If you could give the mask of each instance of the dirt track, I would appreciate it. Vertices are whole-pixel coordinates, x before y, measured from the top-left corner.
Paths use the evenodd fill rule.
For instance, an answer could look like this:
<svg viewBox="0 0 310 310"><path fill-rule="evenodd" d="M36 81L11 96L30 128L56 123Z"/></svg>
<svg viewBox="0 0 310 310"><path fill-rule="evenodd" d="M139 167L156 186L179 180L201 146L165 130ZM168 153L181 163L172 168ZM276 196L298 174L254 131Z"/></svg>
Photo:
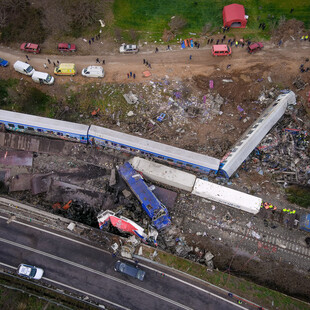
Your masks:
<svg viewBox="0 0 310 310"><path fill-rule="evenodd" d="M291 86L291 79L295 77L299 72L299 67L309 55L310 42L288 41L280 48L274 44L270 43L265 44L265 48L255 54L250 55L246 52L246 48L233 48L232 57L213 57L211 54L211 45L207 45L199 49L191 49L181 50L179 46L173 46L173 51L167 51L164 47L155 54L153 48L152 51L142 48L137 55L123 55L117 54L84 56L74 55L43 55L45 54L34 55L28 54L30 58L29 63L39 70L45 71L43 64L47 62L48 57L52 62L58 60L61 62L73 62L77 65L78 73L85 67L89 65L96 65L95 58L105 59L106 64L105 66L106 75L102 82L111 82L122 83L133 82L133 79L127 79L127 72L131 71L136 73L136 78L135 82L147 82L151 79L160 79L167 75L171 77L182 79L186 79L196 75L204 75L211 78L215 74L221 73L224 76L228 75L236 78L239 77L244 80L248 79L247 75L255 75L257 79L269 76L277 83L283 83L287 86ZM0 48L1 57L9 60L12 65L17 59L26 61L25 54L17 50L13 50L5 47ZM141 73L147 69L143 64L143 59L147 59L151 63L152 67L150 70L152 74L152 78L143 78ZM0 77L7 77L8 68L1 68L0 73ZM66 82L68 77L56 77L56 83ZM75 78L79 83L83 77L79 74ZM303 77L309 80L310 72L304 74ZM9 74L20 78L20 75L10 72ZM46 70L52 74L52 65ZM231 68L227 71L226 66L231 63ZM189 60L189 55L192 55L192 60Z"/></svg>

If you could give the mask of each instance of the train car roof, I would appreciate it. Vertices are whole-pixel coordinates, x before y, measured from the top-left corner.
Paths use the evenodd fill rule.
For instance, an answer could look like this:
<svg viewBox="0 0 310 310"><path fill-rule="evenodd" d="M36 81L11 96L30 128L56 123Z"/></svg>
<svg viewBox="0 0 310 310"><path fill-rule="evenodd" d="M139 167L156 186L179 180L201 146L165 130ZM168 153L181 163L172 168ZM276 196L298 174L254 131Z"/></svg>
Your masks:
<svg viewBox="0 0 310 310"><path fill-rule="evenodd" d="M253 214L257 214L260 210L261 202L262 204L262 199L258 197L251 195L223 186L207 181L197 178L195 184L192 194L224 204Z"/></svg>
<svg viewBox="0 0 310 310"><path fill-rule="evenodd" d="M261 115L245 132L238 140L231 150L226 154L222 160L221 170L225 171L226 175L229 177L237 170L242 163L249 155L253 150L261 141L273 126L275 125L285 112L288 104L296 104L296 99L295 94L291 91L287 93L279 95L275 101L267 108L263 111Z"/></svg>
<svg viewBox="0 0 310 310"><path fill-rule="evenodd" d="M104 139L125 145L129 147L132 146L132 147L168 157L187 162L201 166L217 171L219 168L220 160L209 156L193 152L175 147L165 144L156 142L150 140L127 134L105 128L93 125L92 124L89 131L89 135Z"/></svg>
<svg viewBox="0 0 310 310"><path fill-rule="evenodd" d="M0 120L19 124L31 127L35 126L36 127L43 128L47 130L54 130L63 132L74 133L82 135L87 135L87 131L90 126L86 125L70 122L58 120L26 114L15 112L8 111L4 110L0 110Z"/></svg>

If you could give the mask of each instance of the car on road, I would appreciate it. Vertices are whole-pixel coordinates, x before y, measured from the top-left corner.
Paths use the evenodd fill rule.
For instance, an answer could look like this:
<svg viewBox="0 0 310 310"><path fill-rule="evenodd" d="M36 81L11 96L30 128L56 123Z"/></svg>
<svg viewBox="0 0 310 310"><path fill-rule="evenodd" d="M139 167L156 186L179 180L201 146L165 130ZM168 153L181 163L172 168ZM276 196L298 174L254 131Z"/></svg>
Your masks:
<svg viewBox="0 0 310 310"><path fill-rule="evenodd" d="M8 66L9 62L8 61L1 58L0 59L0 65L1 67L5 67Z"/></svg>
<svg viewBox="0 0 310 310"><path fill-rule="evenodd" d="M124 43L123 43L120 48L120 53L132 53L134 54L138 52L139 50L137 46L135 45L127 45Z"/></svg>
<svg viewBox="0 0 310 310"><path fill-rule="evenodd" d="M38 44L28 43L22 43L20 47L21 50L26 52L30 52L36 54L40 53L40 49L41 50L39 45Z"/></svg>
<svg viewBox="0 0 310 310"><path fill-rule="evenodd" d="M58 51L63 52L75 52L76 50L76 46L75 44L63 43L59 43L58 46Z"/></svg>
<svg viewBox="0 0 310 310"><path fill-rule="evenodd" d="M145 271L142 270L136 266L118 260L115 265L114 270L118 272L122 273L140 280L141 281L143 281L145 276Z"/></svg>
<svg viewBox="0 0 310 310"><path fill-rule="evenodd" d="M44 271L42 268L40 268L33 266L25 264L20 264L17 270L17 274L23 277L25 277L29 279L33 279L38 280L42 278Z"/></svg>
<svg viewBox="0 0 310 310"><path fill-rule="evenodd" d="M265 46L260 42L255 42L257 43L253 43L248 46L248 51L250 54L256 51L260 50Z"/></svg>

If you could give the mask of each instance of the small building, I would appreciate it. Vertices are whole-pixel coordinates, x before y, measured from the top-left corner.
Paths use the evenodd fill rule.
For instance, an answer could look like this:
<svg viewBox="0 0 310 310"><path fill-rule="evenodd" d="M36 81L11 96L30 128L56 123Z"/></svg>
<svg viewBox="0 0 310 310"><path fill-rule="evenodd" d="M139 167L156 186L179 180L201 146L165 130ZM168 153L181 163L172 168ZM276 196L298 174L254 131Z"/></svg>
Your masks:
<svg viewBox="0 0 310 310"><path fill-rule="evenodd" d="M247 18L246 18L244 6L239 4L232 4L225 6L223 9L223 27L240 28L245 28L247 23Z"/></svg>

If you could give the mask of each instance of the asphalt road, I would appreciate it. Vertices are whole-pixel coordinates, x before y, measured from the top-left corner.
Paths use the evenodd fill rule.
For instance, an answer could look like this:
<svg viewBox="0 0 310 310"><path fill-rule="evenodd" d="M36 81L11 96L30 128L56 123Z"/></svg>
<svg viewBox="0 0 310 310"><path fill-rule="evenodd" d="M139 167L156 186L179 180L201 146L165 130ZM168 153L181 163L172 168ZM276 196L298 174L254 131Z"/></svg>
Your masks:
<svg viewBox="0 0 310 310"><path fill-rule="evenodd" d="M113 267L119 258L113 257L110 253L87 244L83 241L59 234L54 231L48 231L31 223L25 223L13 221L8 224L6 216L0 216L0 264L7 268L16 268L21 262L42 267L45 272L42 281L66 290L74 292L90 298L113 308L122 309L228 309L244 308L205 290L200 283L199 287L195 285L187 278L169 272L162 276L162 271L155 268L140 264L141 268L146 271L146 276L143 282L114 271Z"/></svg>

